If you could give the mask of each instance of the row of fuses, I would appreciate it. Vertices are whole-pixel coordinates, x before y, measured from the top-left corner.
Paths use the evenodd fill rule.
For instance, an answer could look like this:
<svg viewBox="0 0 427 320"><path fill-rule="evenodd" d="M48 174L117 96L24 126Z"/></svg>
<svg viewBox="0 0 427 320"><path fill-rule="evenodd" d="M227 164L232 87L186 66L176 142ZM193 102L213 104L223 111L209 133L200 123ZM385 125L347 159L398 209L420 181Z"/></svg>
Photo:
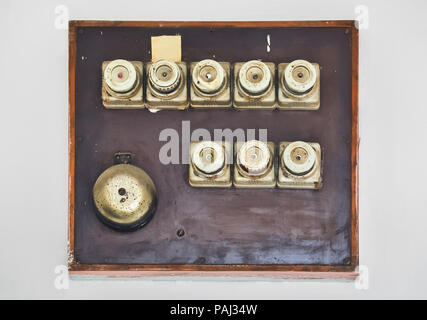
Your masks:
<svg viewBox="0 0 427 320"><path fill-rule="evenodd" d="M321 167L321 148L319 143L298 141L289 142L285 141L280 142L277 149L274 142L265 142L257 140L251 140L246 142L235 142L232 151L230 143L223 141L218 142L212 141L203 141L191 142L190 147L189 182L192 187L229 187L233 185L238 188L274 188L272 187L299 189L318 189L322 186Z"/></svg>
<svg viewBox="0 0 427 320"><path fill-rule="evenodd" d="M154 112L163 109L173 109L180 110L187 109L190 105L194 108L222 108L255 109L317 110L320 105L320 69L318 64L309 62L305 60L296 60L289 63L278 63L277 68L274 63L255 60L244 62L237 62L232 65L228 62L219 62L209 59L190 63L188 71L186 62L175 62L166 60L144 63L120 59L111 61L104 61L102 65L102 97L103 105L107 108L147 108ZM277 73L277 87L275 81Z"/></svg>

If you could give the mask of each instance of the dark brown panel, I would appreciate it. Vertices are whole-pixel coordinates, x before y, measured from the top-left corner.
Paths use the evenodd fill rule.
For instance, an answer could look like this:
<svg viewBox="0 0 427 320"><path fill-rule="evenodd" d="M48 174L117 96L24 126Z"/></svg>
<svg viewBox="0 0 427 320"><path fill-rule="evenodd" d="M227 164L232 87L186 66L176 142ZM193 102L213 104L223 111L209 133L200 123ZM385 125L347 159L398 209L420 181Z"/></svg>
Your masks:
<svg viewBox="0 0 427 320"><path fill-rule="evenodd" d="M70 30L70 244L76 262L86 264L167 264L274 265L270 270L278 270L283 265L309 265L304 271L315 270L318 265L326 265L354 267L358 258L357 238L357 91L352 90L357 84L357 62L354 69L354 52L357 45L357 31L348 23L341 22L331 27L323 22L321 27L300 27L266 23L257 28L249 28L246 24L212 26L204 24L186 27L184 23L170 23L173 27L106 26L106 22L90 24L75 22ZM182 35L183 60L189 62L211 57L215 54L215 59L233 62L257 59L279 63L301 58L317 62L321 65L321 106L319 111L217 111L192 110L186 111L162 111L154 115L146 110L105 110L100 100L102 61L117 58L150 61L150 36L177 33ZM157 158L163 142L159 142L159 133L165 128L173 128L181 133L181 121L191 121L191 129L206 128L212 133L214 129L267 128L269 141L298 140L317 141L323 146L323 168L324 186L320 191L302 190L282 190L194 189L187 184L187 165L162 165ZM136 155L134 163L148 172L156 184L159 194L159 207L152 221L141 230L131 233L121 233L108 229L96 219L90 191L98 175L112 163L112 154L118 151L130 151ZM73 160L74 113L73 76L75 62L75 172ZM266 34L271 36L271 53L266 52ZM181 227L187 232L183 238L178 238L175 231ZM74 29L76 33L76 54L74 58L72 52ZM318 269L325 272L338 270Z"/></svg>

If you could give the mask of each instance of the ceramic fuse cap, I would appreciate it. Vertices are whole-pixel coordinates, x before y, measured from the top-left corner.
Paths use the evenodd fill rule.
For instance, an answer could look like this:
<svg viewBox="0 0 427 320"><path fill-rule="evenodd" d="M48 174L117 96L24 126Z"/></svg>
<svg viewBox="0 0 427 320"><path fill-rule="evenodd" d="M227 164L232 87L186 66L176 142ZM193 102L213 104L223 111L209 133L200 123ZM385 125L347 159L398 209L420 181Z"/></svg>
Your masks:
<svg viewBox="0 0 427 320"><path fill-rule="evenodd" d="M191 156L191 161L198 171L205 175L213 175L219 172L224 167L225 163L225 154L224 149L222 145L218 143L209 141L205 141L196 145L196 146Z"/></svg>
<svg viewBox="0 0 427 320"><path fill-rule="evenodd" d="M315 164L316 160L316 154L314 149L308 143L300 141L296 141L291 143L284 149L282 157L283 164L286 168L291 173L299 176L304 175L310 172L313 168Z"/></svg>
<svg viewBox="0 0 427 320"><path fill-rule="evenodd" d="M304 60L295 60L287 65L284 71L284 79L283 80L286 88L292 92L296 94L303 94L311 90L314 85L316 81L316 70L313 65L309 62Z"/></svg>
<svg viewBox="0 0 427 320"><path fill-rule="evenodd" d="M239 83L242 88L246 92L251 95L259 95L267 91L270 86L272 79L270 70L266 64L260 61L256 60L252 60L247 62L243 64L239 72Z"/></svg>
<svg viewBox="0 0 427 320"><path fill-rule="evenodd" d="M164 60L159 60L151 65L149 71L149 80L151 85L154 89L160 93L169 93L175 90L179 86L181 79L181 71L179 67L176 63L170 61Z"/></svg>
<svg viewBox="0 0 427 320"><path fill-rule="evenodd" d="M225 81L225 71L223 67L219 63L215 61L210 59L206 59L201 61L196 64L193 70L192 77L193 84L203 93L212 94L217 92L221 90L224 85Z"/></svg>
<svg viewBox="0 0 427 320"><path fill-rule="evenodd" d="M104 75L104 79L109 88L115 92L122 93L128 92L133 89L137 81L137 72L133 64L128 61L121 59L120 59L109 62L105 69Z"/></svg>
<svg viewBox="0 0 427 320"><path fill-rule="evenodd" d="M238 153L238 164L241 169L243 175L256 176L264 174L270 166L271 162L271 156L270 151L266 143L256 140L248 141L242 145Z"/></svg>
<svg viewBox="0 0 427 320"><path fill-rule="evenodd" d="M117 164L107 169L99 176L94 185L93 190L93 196L95 205L97 209L99 218L107 225L115 229L126 231L130 231L138 228L146 224L154 214L157 203L156 189L153 182L146 172L136 166L128 164Z"/></svg>

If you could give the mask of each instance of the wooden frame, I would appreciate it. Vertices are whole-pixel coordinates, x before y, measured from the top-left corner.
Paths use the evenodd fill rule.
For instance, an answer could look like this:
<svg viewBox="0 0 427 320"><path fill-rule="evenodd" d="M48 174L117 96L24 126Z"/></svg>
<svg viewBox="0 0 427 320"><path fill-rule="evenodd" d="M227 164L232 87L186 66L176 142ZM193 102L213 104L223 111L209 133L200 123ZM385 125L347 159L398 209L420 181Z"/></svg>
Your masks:
<svg viewBox="0 0 427 320"><path fill-rule="evenodd" d="M358 150L359 146L358 119L358 31L353 20L336 21L282 21L232 22L228 21L214 22L130 21L70 21L69 26L69 172L68 188L69 192L69 224L68 228L69 254L69 270L71 275L101 275L113 277L168 276L226 276L259 277L306 278L321 278L354 279L358 276L357 268L359 263L358 218ZM351 184L351 261L349 265L341 266L311 265L159 265L101 264L79 264L74 259L74 230L75 186L75 123L76 35L78 27L193 27L199 27L308 27L349 28L351 33L352 71L352 99Z"/></svg>

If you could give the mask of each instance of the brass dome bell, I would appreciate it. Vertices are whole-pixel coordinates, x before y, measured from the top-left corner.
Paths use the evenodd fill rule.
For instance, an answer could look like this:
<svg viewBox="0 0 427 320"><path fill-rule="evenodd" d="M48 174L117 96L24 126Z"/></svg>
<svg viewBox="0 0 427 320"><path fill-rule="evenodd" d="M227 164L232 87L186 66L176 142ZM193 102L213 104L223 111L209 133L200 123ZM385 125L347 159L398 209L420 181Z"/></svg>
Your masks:
<svg viewBox="0 0 427 320"><path fill-rule="evenodd" d="M133 165L126 163L119 163L107 169L99 176L94 185L93 190L93 198L97 211L97 215L103 223L112 228L123 231L131 231L142 227L149 222L156 210L157 202L156 188L152 180L145 171Z"/></svg>

